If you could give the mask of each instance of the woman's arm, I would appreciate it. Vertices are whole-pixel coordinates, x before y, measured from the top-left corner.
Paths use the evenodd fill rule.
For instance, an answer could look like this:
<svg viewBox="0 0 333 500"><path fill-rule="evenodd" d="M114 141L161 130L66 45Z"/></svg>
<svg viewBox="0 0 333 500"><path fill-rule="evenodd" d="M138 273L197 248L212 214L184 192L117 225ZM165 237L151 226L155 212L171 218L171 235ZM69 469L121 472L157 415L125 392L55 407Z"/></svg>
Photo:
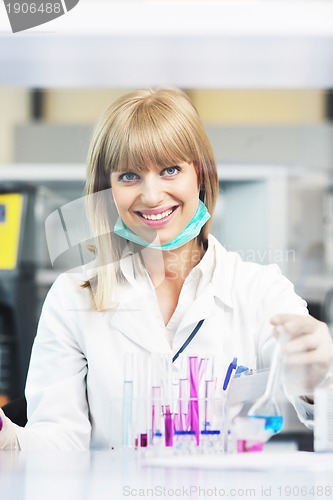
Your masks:
<svg viewBox="0 0 333 500"><path fill-rule="evenodd" d="M17 426L10 421L9 417L8 419L0 407L0 450L16 450L20 449L19 443L17 438L16 429Z"/></svg>
<svg viewBox="0 0 333 500"><path fill-rule="evenodd" d="M88 407L86 392L87 361L78 342L79 337L73 316L69 314L71 295L68 279L63 275L56 280L47 297L43 308L36 337L34 342L28 374L26 388L28 422L25 428L10 425L10 421L6 420L6 428L16 433L17 441L21 449L46 449L81 450L89 448L91 427L88 415Z"/></svg>

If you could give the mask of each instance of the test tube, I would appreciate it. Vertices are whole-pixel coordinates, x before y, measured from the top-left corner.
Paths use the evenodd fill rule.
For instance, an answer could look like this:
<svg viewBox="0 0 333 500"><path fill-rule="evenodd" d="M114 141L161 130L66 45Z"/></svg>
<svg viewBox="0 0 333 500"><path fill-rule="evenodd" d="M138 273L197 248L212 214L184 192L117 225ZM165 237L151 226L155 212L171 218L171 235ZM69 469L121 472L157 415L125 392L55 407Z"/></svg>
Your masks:
<svg viewBox="0 0 333 500"><path fill-rule="evenodd" d="M152 438L152 442L154 445L155 438L160 441L162 434L162 418L163 414L162 409L162 401L161 378L161 355L157 353L152 353L151 362L151 397L152 395L151 403L151 420Z"/></svg>
<svg viewBox="0 0 333 500"><path fill-rule="evenodd" d="M213 421L214 415L213 417L214 403L214 381L212 380L206 380L205 383L205 387L204 410L204 415L203 428L205 431L211 429L212 429Z"/></svg>
<svg viewBox="0 0 333 500"><path fill-rule="evenodd" d="M137 447L147 447L151 441L151 395L149 390L151 386L150 380L150 354L142 352L136 353L135 360L136 362L134 384L134 398L136 406L136 417L134 422L135 426L135 443Z"/></svg>
<svg viewBox="0 0 333 500"><path fill-rule="evenodd" d="M209 358L201 358L199 363L198 370L198 380L199 388L202 383L203 379L207 379L207 374L206 374L208 367L209 362Z"/></svg>
<svg viewBox="0 0 333 500"><path fill-rule="evenodd" d="M198 374L198 356L189 356L189 363L190 385L190 430L195 432L196 437L197 445L199 445L200 436L199 421L199 415L198 392L199 379Z"/></svg>
<svg viewBox="0 0 333 500"><path fill-rule="evenodd" d="M173 446L173 428L172 417L170 407L171 406L167 405L165 407L164 419L165 427L165 446L168 447Z"/></svg>
<svg viewBox="0 0 333 500"><path fill-rule="evenodd" d="M133 447L132 422L133 400L133 377L134 357L134 353L125 353L124 360L124 370L123 393L123 418L122 439L122 443L123 447L128 448Z"/></svg>
<svg viewBox="0 0 333 500"><path fill-rule="evenodd" d="M172 357L168 355L161 355L162 381L162 399L163 403L162 406L164 418L165 444L166 447L172 446L173 440L173 425L171 407L172 409Z"/></svg>
<svg viewBox="0 0 333 500"><path fill-rule="evenodd" d="M214 380L214 372L213 359L212 357L208 359L205 365L204 382L204 408L203 415L204 413L203 424L203 430L213 430L214 418L214 397L215 393Z"/></svg>
<svg viewBox="0 0 333 500"><path fill-rule="evenodd" d="M152 389L152 441L154 444L155 435L162 433L162 417L161 394L161 386L153 386Z"/></svg>
<svg viewBox="0 0 333 500"><path fill-rule="evenodd" d="M188 430L189 424L188 420L189 406L189 378L180 378L179 381L179 430Z"/></svg>

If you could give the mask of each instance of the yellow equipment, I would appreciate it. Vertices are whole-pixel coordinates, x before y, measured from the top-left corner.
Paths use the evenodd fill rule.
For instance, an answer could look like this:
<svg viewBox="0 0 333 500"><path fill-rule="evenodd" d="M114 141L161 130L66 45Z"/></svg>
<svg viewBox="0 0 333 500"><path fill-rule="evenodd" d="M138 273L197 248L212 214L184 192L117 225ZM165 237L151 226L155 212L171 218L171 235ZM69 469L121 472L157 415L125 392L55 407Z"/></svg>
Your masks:
<svg viewBox="0 0 333 500"><path fill-rule="evenodd" d="M22 194L18 193L7 193L5 194L0 194L0 269L5 270L12 270L17 267L19 247L21 231L21 227L23 204L24 198Z"/></svg>

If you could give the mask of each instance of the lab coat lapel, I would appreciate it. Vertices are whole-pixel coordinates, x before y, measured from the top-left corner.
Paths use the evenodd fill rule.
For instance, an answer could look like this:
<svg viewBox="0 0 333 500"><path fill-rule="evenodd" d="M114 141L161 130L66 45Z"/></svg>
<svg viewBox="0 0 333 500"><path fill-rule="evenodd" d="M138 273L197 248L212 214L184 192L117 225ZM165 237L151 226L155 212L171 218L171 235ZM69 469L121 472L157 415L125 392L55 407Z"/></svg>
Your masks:
<svg viewBox="0 0 333 500"><path fill-rule="evenodd" d="M210 283L206 288L204 292L195 299L186 312L179 326L178 331L180 331L186 328L191 324L195 324L202 319L206 319L212 315L216 312L216 305L213 286Z"/></svg>
<svg viewBox="0 0 333 500"><path fill-rule="evenodd" d="M141 289L137 289L129 292L126 298L120 301L109 316L109 328L116 329L139 346L151 352L167 352L171 353L171 348L167 340L165 333L165 327L162 318L159 314L149 314L152 309L159 306L155 303L156 299L153 294Z"/></svg>

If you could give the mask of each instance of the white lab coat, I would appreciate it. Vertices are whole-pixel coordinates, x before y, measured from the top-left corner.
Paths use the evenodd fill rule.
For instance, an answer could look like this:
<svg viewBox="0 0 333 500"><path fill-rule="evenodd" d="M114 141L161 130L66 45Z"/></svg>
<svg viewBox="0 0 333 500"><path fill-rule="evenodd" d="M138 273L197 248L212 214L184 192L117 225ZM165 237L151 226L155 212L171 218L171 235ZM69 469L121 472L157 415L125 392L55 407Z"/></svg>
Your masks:
<svg viewBox="0 0 333 500"><path fill-rule="evenodd" d="M123 386L123 357L126 352L159 352L176 353L200 319L206 318L203 325L187 349L187 353L206 354L213 353L221 370L225 371L232 358L237 355L239 364L252 368L262 368L269 363L269 348L272 328L268 320L276 313L292 313L307 314L306 303L295 294L293 286L281 273L277 265L262 265L242 261L238 254L226 251L214 237L209 236L209 251L214 253L215 267L212 279L187 310L178 328L171 348L165 333L165 328L152 285L140 278L136 283L122 285L118 307L111 311L99 312L91 308L90 291L80 287L91 271L86 267L62 274L53 284L44 304L32 353L26 388L26 395L28 402L28 425L24 428L16 428L21 449L43 449L47 448L66 449L109 448L118 446L121 441L121 401ZM296 403L301 418L306 418L307 403ZM131 263L132 257L127 257L127 264ZM174 370L179 366L176 360Z"/></svg>

